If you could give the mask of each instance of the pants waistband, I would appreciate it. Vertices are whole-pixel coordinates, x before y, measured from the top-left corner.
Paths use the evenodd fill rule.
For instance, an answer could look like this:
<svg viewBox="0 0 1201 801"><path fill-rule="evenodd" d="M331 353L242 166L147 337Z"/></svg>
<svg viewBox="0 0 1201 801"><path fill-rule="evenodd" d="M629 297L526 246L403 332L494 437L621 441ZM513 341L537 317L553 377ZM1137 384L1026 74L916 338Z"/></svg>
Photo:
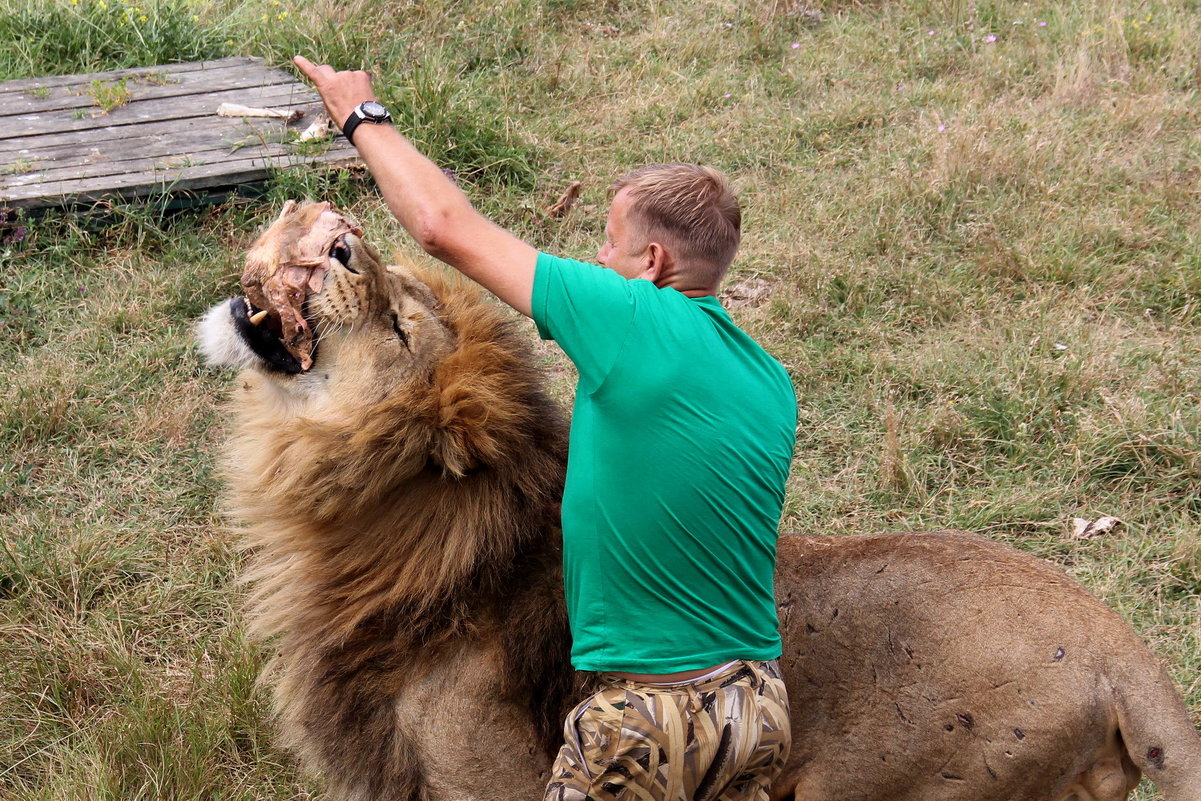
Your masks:
<svg viewBox="0 0 1201 801"><path fill-rule="evenodd" d="M736 660L719 669L716 673L677 683L661 684L629 680L606 674L600 674L601 682L611 686L623 686L646 692L670 692L688 689L698 692L705 692L719 689L749 678L752 686L757 688L761 684L764 672L769 676L780 676L776 660L764 662L744 660Z"/></svg>

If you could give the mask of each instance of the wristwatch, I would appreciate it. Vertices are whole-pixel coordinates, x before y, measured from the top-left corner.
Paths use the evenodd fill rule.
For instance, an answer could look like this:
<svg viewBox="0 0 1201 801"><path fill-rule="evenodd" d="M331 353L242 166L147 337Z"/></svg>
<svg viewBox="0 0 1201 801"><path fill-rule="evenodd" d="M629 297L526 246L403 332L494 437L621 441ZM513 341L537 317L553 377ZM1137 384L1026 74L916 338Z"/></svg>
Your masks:
<svg viewBox="0 0 1201 801"><path fill-rule="evenodd" d="M366 122L377 124L383 124L391 121L391 115L383 105L373 100L369 100L358 105L350 115L342 127L342 134L353 144L352 134L361 122Z"/></svg>

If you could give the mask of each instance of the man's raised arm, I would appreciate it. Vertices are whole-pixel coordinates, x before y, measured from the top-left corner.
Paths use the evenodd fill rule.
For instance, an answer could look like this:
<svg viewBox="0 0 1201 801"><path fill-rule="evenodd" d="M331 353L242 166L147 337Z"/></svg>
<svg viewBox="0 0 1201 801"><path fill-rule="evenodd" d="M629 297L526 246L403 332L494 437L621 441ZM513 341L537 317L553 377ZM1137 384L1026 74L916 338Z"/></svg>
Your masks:
<svg viewBox="0 0 1201 801"><path fill-rule="evenodd" d="M537 250L480 215L459 188L434 163L416 150L391 124L359 124L352 132L353 142L375 180L392 213L426 252L454 267L524 315L529 317ZM316 65L300 55L293 61L318 91L333 122L341 128L360 103L375 99L370 77L363 71L336 71L328 65Z"/></svg>

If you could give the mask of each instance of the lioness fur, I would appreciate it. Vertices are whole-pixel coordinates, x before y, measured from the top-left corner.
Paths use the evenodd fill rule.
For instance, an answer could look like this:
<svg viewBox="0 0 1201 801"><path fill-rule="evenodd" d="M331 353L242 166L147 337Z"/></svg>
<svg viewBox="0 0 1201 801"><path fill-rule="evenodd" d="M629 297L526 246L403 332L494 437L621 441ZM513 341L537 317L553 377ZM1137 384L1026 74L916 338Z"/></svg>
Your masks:
<svg viewBox="0 0 1201 801"><path fill-rule="evenodd" d="M520 334L474 291L437 273L383 266L371 247L349 234L350 261L331 264L323 291L308 303L318 342L313 369L295 376L274 372L238 343L236 300L213 309L202 327L203 350L212 358L246 366L233 393L226 470L231 515L243 524L251 552L249 626L275 653L267 669L283 740L326 778L333 799L392 801L531 798L540 795L567 708L584 690L566 660L569 642L562 600L557 504L564 476L566 429L562 415L546 396ZM942 532L841 538L782 537L777 585L793 724L794 751L771 797L813 801L1123 801L1145 771L1171 801L1201 801L1201 741L1167 675L1126 623L1077 585L1041 561L975 535Z"/></svg>

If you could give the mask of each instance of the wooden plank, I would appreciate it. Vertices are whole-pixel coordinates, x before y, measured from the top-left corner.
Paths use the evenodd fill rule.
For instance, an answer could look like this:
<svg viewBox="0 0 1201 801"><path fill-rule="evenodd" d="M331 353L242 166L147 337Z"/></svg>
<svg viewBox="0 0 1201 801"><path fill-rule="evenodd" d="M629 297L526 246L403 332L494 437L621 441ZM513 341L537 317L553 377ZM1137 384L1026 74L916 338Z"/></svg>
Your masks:
<svg viewBox="0 0 1201 801"><path fill-rule="evenodd" d="M20 138L0 139L0 164L19 158L39 158L39 151L53 149L68 145L76 145L85 151L98 146L110 146L115 142L132 141L141 136L168 136L179 131L206 128L219 132L239 129L245 120L258 127L278 126L283 121L266 118L224 118L215 116L216 106L204 101L205 113L195 118L175 118L137 124L133 126L106 124L102 126L82 130L34 134ZM302 111L304 116L294 127L308 124L323 109L319 100L310 100L306 102L287 102L295 93L285 87L273 87L281 90L278 94L273 92L246 98L253 99L256 105L274 108L294 109Z"/></svg>
<svg viewBox="0 0 1201 801"><path fill-rule="evenodd" d="M57 97L69 96L96 83L111 84L124 80L127 84L203 86L204 76L240 75L250 80L269 72L287 72L266 67L257 59L238 58L215 61L161 66L82 75L58 76L51 78L31 79L36 83L46 82L48 85L20 86L30 81L12 81L0 83L0 98L6 105L21 99L47 100Z"/></svg>
<svg viewBox="0 0 1201 801"><path fill-rule="evenodd" d="M174 135L190 136L197 132L209 131L214 140L222 136L239 135L243 129L282 130L286 127L300 131L312 122L322 110L319 104L289 104L273 102L270 107L299 111L301 115L297 122L285 126L283 119L257 118L224 118L209 114L190 119L174 119L123 126L108 126L75 132L70 131L29 136L18 139L0 140L0 163L16 158L43 159L64 152L64 148L73 148L86 152L98 147L107 151L117 151L127 144L131 148L141 146L140 138L170 138Z"/></svg>
<svg viewBox="0 0 1201 801"><path fill-rule="evenodd" d="M229 57L229 58L192 62L183 62L158 66L130 68L104 72L59 76L49 76L7 81L0 84L0 91L24 91L46 87L56 87L81 83L89 83L93 80L113 80L145 73L161 71L168 74L179 75L195 71L220 69L230 67L249 67L263 64L263 59L256 57Z"/></svg>
<svg viewBox="0 0 1201 801"><path fill-rule="evenodd" d="M279 70L270 70L259 73L247 73L244 68L231 67L210 71L196 71L175 75L163 73L157 78L136 77L124 86L130 94L130 102L194 95L200 95L228 89L249 88L272 84L295 84L295 79L287 73ZM14 93L0 93L0 125L6 124L6 118L23 115L52 113L60 110L81 109L99 110L99 103L93 96L91 82L64 86L44 99L24 92L16 94L6 99L4 95ZM102 86L113 87L117 82L106 80L100 82Z"/></svg>
<svg viewBox="0 0 1201 801"><path fill-rule="evenodd" d="M0 187L0 203L15 208L34 208L60 202L84 200L93 201L115 194L125 197L133 197L166 192L196 191L265 180L272 172L306 164L310 166L343 167L358 165L357 155L344 159L327 160L323 158L302 157L292 153L281 152L260 156L254 156L217 163L164 171L154 181L147 181L145 176L107 176L17 188L11 191Z"/></svg>
<svg viewBox="0 0 1201 801"><path fill-rule="evenodd" d="M57 183L71 180L121 175L135 180L141 175L155 181L162 171L207 164L221 164L237 159L239 153L294 153L296 148L295 144L266 141L251 147L234 150L224 144L190 149L172 149L157 154L135 155L131 154L121 159L96 158L66 165L55 164L46 170L0 176L0 194L26 186ZM350 146L346 154L352 155L356 152Z"/></svg>
<svg viewBox="0 0 1201 801"><path fill-rule="evenodd" d="M297 155L288 148L278 145L273 145L252 155L206 163L165 165L160 169L150 170L151 174L123 173L112 175L86 176L69 176L35 185L0 188L0 201L32 197L31 193L49 188L58 193L72 194L77 190L87 191L98 188L122 189L147 184L171 185L180 181L201 177L219 177L226 174L238 174L249 168L266 171L307 163L317 163L317 157Z"/></svg>
<svg viewBox="0 0 1201 801"><path fill-rule="evenodd" d="M98 130L77 141L64 141L62 136L53 137L58 143L42 146L40 140L52 137L37 137L17 141L8 148L0 147L0 162L18 165L11 174L35 172L89 163L100 158L119 160L131 157L166 156L202 149L217 149L223 147L230 153L239 147L252 146L258 139L282 141L286 133L298 134L311 122L317 110L309 108L310 112L298 122L285 128L258 120L222 119L220 125L196 125L180 130L178 125L165 124L157 125L155 130L145 130L149 125L124 129L133 135L115 137ZM18 147L23 143L36 143L35 147Z"/></svg>
<svg viewBox="0 0 1201 801"><path fill-rule="evenodd" d="M302 164L336 166L359 164L357 153L343 138L334 139L319 155L293 139L323 109L316 93L284 70L267 68L257 59L243 58L0 83L0 205L33 208L54 204L175 192L197 192L264 180L273 172ZM109 113L91 117L95 101L88 93L94 80L108 85L125 77L132 99ZM279 118L227 118L215 116L217 108L223 101L250 106L301 110L303 117L291 125Z"/></svg>
<svg viewBox="0 0 1201 801"><path fill-rule="evenodd" d="M219 105L224 102L240 103L244 105L262 106L265 99L279 97L274 93L267 93L268 88L233 88L203 94L144 101L136 100L98 117L75 118L67 112L13 116L4 120L4 130L0 131L0 140L36 135L47 130L52 124L55 131L85 131L103 122L110 126L126 126L164 119L186 120L214 115ZM284 86L288 97L296 98L294 102L316 98L315 94L298 85Z"/></svg>

